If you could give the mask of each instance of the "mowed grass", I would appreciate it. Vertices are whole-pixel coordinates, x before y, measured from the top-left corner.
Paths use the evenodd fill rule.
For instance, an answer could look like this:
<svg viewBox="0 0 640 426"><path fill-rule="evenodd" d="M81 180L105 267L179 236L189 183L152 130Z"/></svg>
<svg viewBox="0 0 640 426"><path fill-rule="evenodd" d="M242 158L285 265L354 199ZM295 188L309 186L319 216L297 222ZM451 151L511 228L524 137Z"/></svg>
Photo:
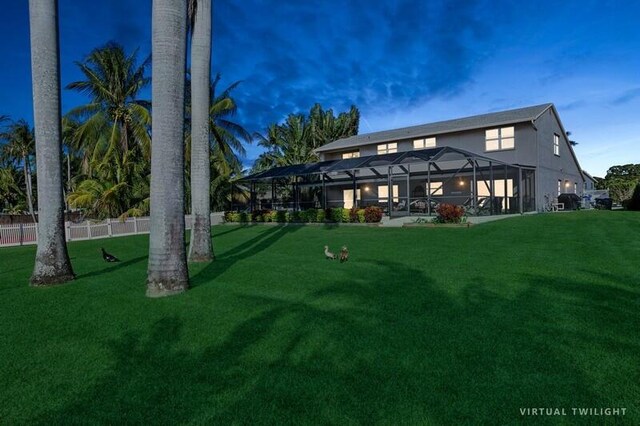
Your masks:
<svg viewBox="0 0 640 426"><path fill-rule="evenodd" d="M614 418L543 417L536 421L574 423L579 420L640 424L640 215L629 212L582 212L517 217L465 229L267 226L214 226L215 261L207 265L191 265L192 289L183 295L155 300L144 298L148 241L146 236L71 243L69 249L78 280L56 288L30 288L27 284L33 265L35 247L0 249L0 424L118 423L191 424L402 424L521 423L520 407L590 408L625 407L626 416ZM344 243L350 248L350 260L343 264L322 257L325 243L337 251ZM104 264L98 251L102 246L122 259L120 264Z"/></svg>

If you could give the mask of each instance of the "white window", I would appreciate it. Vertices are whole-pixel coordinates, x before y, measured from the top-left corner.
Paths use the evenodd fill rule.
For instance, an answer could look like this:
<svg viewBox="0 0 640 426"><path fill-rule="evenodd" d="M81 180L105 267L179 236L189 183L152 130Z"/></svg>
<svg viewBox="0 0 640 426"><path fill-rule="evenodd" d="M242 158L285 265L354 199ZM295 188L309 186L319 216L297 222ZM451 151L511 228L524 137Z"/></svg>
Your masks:
<svg viewBox="0 0 640 426"><path fill-rule="evenodd" d="M387 202L389 198L388 187L387 185L379 185L378 188L378 200L380 203ZM397 185L393 185L393 201L395 202L399 202L399 186Z"/></svg>
<svg viewBox="0 0 640 426"><path fill-rule="evenodd" d="M355 151L351 152L348 152L342 153L342 159L359 158L359 151Z"/></svg>
<svg viewBox="0 0 640 426"><path fill-rule="evenodd" d="M560 155L560 151L559 147L560 147L559 135L555 134L554 135L554 140L553 145L554 153L557 157L558 156Z"/></svg>
<svg viewBox="0 0 640 426"><path fill-rule="evenodd" d="M432 196L444 195L443 194L442 182L436 181L431 181L430 184L430 188L428 183L426 184L427 186L427 194L430 194Z"/></svg>
<svg viewBox="0 0 640 426"><path fill-rule="evenodd" d="M396 153L397 151L397 143L387 143L383 144L379 144L377 147L377 153L380 154Z"/></svg>
<svg viewBox="0 0 640 426"><path fill-rule="evenodd" d="M415 150L420 149L432 148L436 147L436 138L434 137L428 137L430 138L418 139L414 140L413 143L413 147Z"/></svg>
<svg viewBox="0 0 640 426"><path fill-rule="evenodd" d="M514 127L505 127L502 128L486 130L485 136L486 138L486 151L492 151L514 149L515 145Z"/></svg>
<svg viewBox="0 0 640 426"><path fill-rule="evenodd" d="M562 180L558 180L557 189L558 194L559 196L562 192Z"/></svg>
<svg viewBox="0 0 640 426"><path fill-rule="evenodd" d="M344 208L350 209L354 207L354 204L356 200L354 200L354 193L353 189L349 189L347 190L343 190L343 196ZM357 189L356 196L357 201L361 199L360 194L360 189Z"/></svg>
<svg viewBox="0 0 640 426"><path fill-rule="evenodd" d="M577 194L577 184L578 183L574 182L574 190L573 188L574 194Z"/></svg>

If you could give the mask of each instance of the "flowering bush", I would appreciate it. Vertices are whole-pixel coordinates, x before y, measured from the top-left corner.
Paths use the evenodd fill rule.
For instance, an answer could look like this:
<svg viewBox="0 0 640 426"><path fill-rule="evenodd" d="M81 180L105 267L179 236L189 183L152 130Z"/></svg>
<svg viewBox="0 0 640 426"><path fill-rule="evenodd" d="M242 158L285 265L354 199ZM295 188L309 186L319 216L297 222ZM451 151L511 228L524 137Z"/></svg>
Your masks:
<svg viewBox="0 0 640 426"><path fill-rule="evenodd" d="M377 223L381 221L382 219L383 214L383 210L379 207L375 206L369 206L364 209L364 214L365 222L370 223Z"/></svg>
<svg viewBox="0 0 640 426"><path fill-rule="evenodd" d="M461 206L453 205L455 204L440 203L436 208L437 215L433 222L440 223L460 223L465 213L464 208Z"/></svg>

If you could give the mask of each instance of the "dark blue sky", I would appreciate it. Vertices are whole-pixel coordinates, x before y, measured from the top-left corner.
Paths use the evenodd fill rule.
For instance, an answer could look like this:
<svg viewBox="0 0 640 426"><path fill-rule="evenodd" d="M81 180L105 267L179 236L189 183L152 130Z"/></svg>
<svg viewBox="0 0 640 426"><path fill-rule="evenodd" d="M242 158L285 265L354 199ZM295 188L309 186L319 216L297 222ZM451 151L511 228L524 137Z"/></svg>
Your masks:
<svg viewBox="0 0 640 426"><path fill-rule="evenodd" d="M240 109L236 120L250 131L262 131L269 123L281 120L287 113L307 111L315 102L344 111L353 103L361 109L361 133L548 102L555 103L565 126L579 144L576 149L581 165L593 174L603 175L610 165L640 161L640 6L640 1L432 1L323 0L319 1L214 0L213 71L223 73L222 87L238 79L243 81L235 93ZM130 50L140 47L140 60L150 52L151 0L112 0L106 1L60 0L61 70L63 86L81 78L74 61L79 61L94 48L114 39ZM3 1L0 31L0 58L0 114L32 120L27 1ZM63 112L87 99L63 89ZM248 163L259 154L259 147L248 147Z"/></svg>

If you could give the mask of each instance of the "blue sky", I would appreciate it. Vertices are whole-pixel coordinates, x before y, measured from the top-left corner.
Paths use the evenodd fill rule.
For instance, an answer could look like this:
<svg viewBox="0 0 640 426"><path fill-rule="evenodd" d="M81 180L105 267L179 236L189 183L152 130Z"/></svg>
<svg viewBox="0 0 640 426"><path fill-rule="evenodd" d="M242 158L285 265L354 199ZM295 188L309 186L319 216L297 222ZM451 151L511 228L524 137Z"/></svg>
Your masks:
<svg viewBox="0 0 640 426"><path fill-rule="evenodd" d="M549 102L555 103L564 125L579 145L575 148L583 169L601 177L612 164L640 163L640 1L619 1L419 1L330 0L297 2L257 0L214 0L213 71L223 73L222 87L242 79L235 93L240 108L236 120L251 132L261 130L292 112L305 112L316 102L341 112L354 103L361 111L360 133L424 123ZM86 0L59 0L62 85L81 78L74 61L79 61L94 48L114 39L130 50L140 47L140 60L150 52L151 0L114 0L98 2ZM0 58L0 114L32 120L27 0L4 1L0 29ZM83 97L63 89L63 111L86 101ZM249 145L246 163L250 163L261 151Z"/></svg>

